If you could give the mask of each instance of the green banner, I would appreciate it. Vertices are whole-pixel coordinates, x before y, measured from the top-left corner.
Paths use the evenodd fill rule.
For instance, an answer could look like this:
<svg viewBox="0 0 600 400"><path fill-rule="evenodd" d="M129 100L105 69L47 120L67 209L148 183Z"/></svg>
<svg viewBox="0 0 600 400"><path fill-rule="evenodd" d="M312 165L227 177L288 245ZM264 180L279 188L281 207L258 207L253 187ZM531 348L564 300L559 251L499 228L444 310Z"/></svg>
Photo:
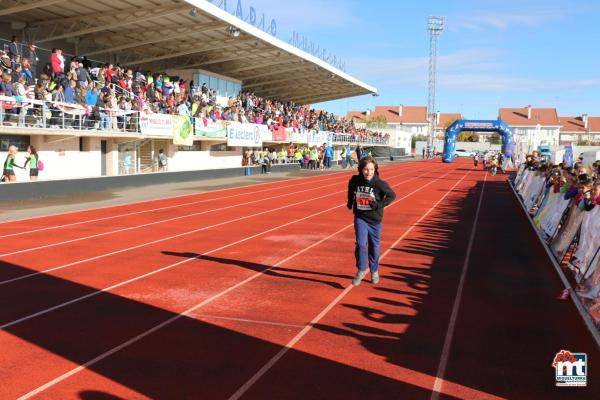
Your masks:
<svg viewBox="0 0 600 400"><path fill-rule="evenodd" d="M173 115L173 142L175 145L192 146L194 138L193 132L193 127L191 119L187 116Z"/></svg>

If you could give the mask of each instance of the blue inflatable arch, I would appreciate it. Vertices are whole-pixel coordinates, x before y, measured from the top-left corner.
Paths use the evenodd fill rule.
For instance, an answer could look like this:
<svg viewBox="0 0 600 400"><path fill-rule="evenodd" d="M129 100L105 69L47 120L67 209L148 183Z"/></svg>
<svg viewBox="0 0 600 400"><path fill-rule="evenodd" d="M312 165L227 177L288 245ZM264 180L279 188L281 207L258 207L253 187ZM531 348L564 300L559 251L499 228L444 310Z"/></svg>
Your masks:
<svg viewBox="0 0 600 400"><path fill-rule="evenodd" d="M502 144L501 151L507 159L512 159L515 143L513 130L500 119L498 120L457 120L450 125L445 131L445 135L443 157L443 162L450 163L454 161L456 142L456 138L460 132L465 131L490 132L498 132L502 139Z"/></svg>

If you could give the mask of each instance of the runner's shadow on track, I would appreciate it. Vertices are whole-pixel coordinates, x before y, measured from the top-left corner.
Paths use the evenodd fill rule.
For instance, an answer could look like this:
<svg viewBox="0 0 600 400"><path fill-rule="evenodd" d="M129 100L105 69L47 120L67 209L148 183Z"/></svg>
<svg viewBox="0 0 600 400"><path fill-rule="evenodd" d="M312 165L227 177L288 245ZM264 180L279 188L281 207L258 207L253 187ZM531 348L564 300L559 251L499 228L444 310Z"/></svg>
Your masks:
<svg viewBox="0 0 600 400"><path fill-rule="evenodd" d="M462 398L490 397L531 399L599 398L600 387L598 382L588 383L589 387L571 395L553 385L554 372L547 361L548 368L540 368L541 360L552 360L553 355L567 345L600 356L596 347L572 304L558 303L554 299L561 286L560 280L554 275L541 246L536 250L536 239L526 219L510 213L523 212L512 205L505 181L487 181L453 337L444 379L463 388L459 390L474 390L455 396ZM366 289L377 295L356 296L357 303L342 305L356 314L347 313L337 322L316 324L315 328L337 335L355 338L368 351L394 365L424 374L433 383L437 375L470 238L483 182L479 181L467 195L451 196L445 201L390 253L382 266L380 284ZM440 398L453 398L449 389ZM440 239L441 227L446 234Z"/></svg>
<svg viewBox="0 0 600 400"><path fill-rule="evenodd" d="M105 392L92 390L89 390L85 391L79 392L79 395L80 399L85 400L125 400L124 398L115 396L111 394Z"/></svg>
<svg viewBox="0 0 600 400"><path fill-rule="evenodd" d="M134 288L128 293L121 289L119 295L48 275L34 288L38 293L62 291L66 297L85 294L93 296L4 328L5 335L1 335L2 361L0 370L3 380L0 390L8 398L16 398L66 373L72 368L85 364L85 368L63 382L49 387L37 396L47 398L65 398L71 389L84 400L119 400L130 397L133 390L139 397L157 399L227 399L251 377L284 348L284 344L299 332L288 327L263 326L255 331L254 325L228 321L208 323L194 317L204 302L205 294L187 303L189 313L184 314L181 306L172 311L149 303L167 304L165 294L175 284L169 280L163 283L155 282L148 287ZM408 398L420 398L428 394L426 390L391 378L291 348L279 363L288 365L283 368L274 368L254 385L249 398L300 399L315 398L316 390L322 398L352 398L366 383L378 389L368 399L386 400L390 393L401 393ZM22 275L31 274L33 270L3 261L2 267L20 271ZM234 301L253 302L254 298L241 297ZM127 389L128 395L123 395L119 387ZM289 364L297 372L289 373ZM20 298L18 302L26 302L28 298ZM46 307L57 305L49 302ZM341 388L339 381L346 382ZM10 367L11 373L5 374Z"/></svg>
<svg viewBox="0 0 600 400"><path fill-rule="evenodd" d="M321 272L281 267L275 267L268 265L233 259L221 258L189 252L178 252L162 251L162 254L190 259L195 258L199 260L204 260L227 265L235 265L256 272L262 272L266 275L290 279L320 283L342 290L346 288L338 282L283 273L284 272L333 277L347 280L352 278L352 276L331 274Z"/></svg>

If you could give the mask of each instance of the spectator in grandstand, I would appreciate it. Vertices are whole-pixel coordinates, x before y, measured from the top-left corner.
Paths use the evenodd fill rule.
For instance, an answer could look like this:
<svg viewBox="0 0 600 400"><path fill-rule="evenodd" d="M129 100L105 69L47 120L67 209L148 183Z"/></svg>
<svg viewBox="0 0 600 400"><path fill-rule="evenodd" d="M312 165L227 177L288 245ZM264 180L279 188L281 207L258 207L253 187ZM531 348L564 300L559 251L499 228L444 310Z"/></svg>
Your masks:
<svg viewBox="0 0 600 400"><path fill-rule="evenodd" d="M52 51L51 60L51 67L52 77L58 80L64 75L65 62L64 57L62 54L62 49L58 48L54 48Z"/></svg>
<svg viewBox="0 0 600 400"><path fill-rule="evenodd" d="M10 144L7 156L4 163L3 170L3 177L4 181L12 182L16 182L16 176L14 170L15 167L24 168L16 164L16 157L18 153L16 146Z"/></svg>
<svg viewBox="0 0 600 400"><path fill-rule="evenodd" d="M27 58L23 58L21 76L25 78L26 80L27 85L34 85L35 83L34 75L31 69L31 65L29 59Z"/></svg>
<svg viewBox="0 0 600 400"><path fill-rule="evenodd" d="M9 57L4 51L0 50L0 73L2 74L11 72L12 63Z"/></svg>
<svg viewBox="0 0 600 400"><path fill-rule="evenodd" d="M28 60L30 64L30 69L32 73L33 79L37 78L37 66L39 62L39 58L37 54L36 46L32 43L28 43Z"/></svg>
<svg viewBox="0 0 600 400"><path fill-rule="evenodd" d="M12 78L10 74L6 73L5 72L2 76L2 80L0 83L0 88L4 93L5 96L14 96L16 95L12 82Z"/></svg>
<svg viewBox="0 0 600 400"><path fill-rule="evenodd" d="M377 284L379 280L379 251L382 227L383 209L393 201L396 197L395 193L386 182L380 179L376 160L369 156L359 161L358 174L351 178L348 185L347 208L353 210L356 241L355 253L357 272L352 282L355 286L360 284L367 272L367 267L370 268L372 284Z"/></svg>
<svg viewBox="0 0 600 400"><path fill-rule="evenodd" d="M20 56L19 48L17 43L16 40L16 36L13 35L9 44L8 49L8 55L11 61L11 62L16 60L17 56Z"/></svg>
<svg viewBox="0 0 600 400"><path fill-rule="evenodd" d="M20 58L18 55L16 59L12 61L11 68L11 77L13 81L14 82L15 82L21 77L22 73L22 66Z"/></svg>
<svg viewBox="0 0 600 400"><path fill-rule="evenodd" d="M69 80L69 85L65 88L64 93L64 98L65 102L73 104L76 103L76 94L77 96L76 89L76 84L77 84L75 80Z"/></svg>
<svg viewBox="0 0 600 400"><path fill-rule="evenodd" d="M39 173L38 165L39 157L35 147L31 145L27 149L28 154L23 165L24 170L28 165L29 169L29 175L31 181L37 181Z"/></svg>
<svg viewBox="0 0 600 400"><path fill-rule="evenodd" d="M85 104L90 107L93 107L97 105L99 95L98 93L98 89L91 81L88 85L88 90L86 91L85 98Z"/></svg>

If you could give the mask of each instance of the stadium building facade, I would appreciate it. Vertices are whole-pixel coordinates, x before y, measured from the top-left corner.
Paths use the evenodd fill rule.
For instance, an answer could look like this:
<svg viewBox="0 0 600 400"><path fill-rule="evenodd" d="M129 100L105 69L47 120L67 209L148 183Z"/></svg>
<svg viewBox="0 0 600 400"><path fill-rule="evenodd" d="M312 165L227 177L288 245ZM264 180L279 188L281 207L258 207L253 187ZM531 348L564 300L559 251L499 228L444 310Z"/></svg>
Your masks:
<svg viewBox="0 0 600 400"><path fill-rule="evenodd" d="M260 30L204 0L175 0L164 6L142 1L137 7L90 0L66 1L25 1L0 9L1 36L7 39L16 34L19 51L23 57L28 55L28 42L34 43L38 71L51 61L51 48L63 48L67 62L74 55L86 55L92 67L102 63L120 64L138 71L163 71L164 75L195 83L197 89L204 83L216 92L216 102L223 105L243 92L251 92L257 96L300 104L308 104L367 94L376 94L377 90L318 58ZM194 119L179 115L152 114L145 111L101 110L101 123L90 121L90 108L55 101L37 100L22 96L0 96L0 158L11 144L24 152L29 144L37 148L46 166L42 179L103 176L156 171L158 167L158 150L163 149L169 157L169 171L240 167L243 148L282 147L287 144L311 145L321 141L340 146L349 143L385 147L395 139L368 138L341 131L332 132L278 127L239 126L230 122ZM230 141L227 134L231 129L259 133L247 141ZM135 94L127 92L125 96L135 103ZM8 50L10 45L6 39L3 47ZM18 180L26 180L26 176L18 176Z"/></svg>

